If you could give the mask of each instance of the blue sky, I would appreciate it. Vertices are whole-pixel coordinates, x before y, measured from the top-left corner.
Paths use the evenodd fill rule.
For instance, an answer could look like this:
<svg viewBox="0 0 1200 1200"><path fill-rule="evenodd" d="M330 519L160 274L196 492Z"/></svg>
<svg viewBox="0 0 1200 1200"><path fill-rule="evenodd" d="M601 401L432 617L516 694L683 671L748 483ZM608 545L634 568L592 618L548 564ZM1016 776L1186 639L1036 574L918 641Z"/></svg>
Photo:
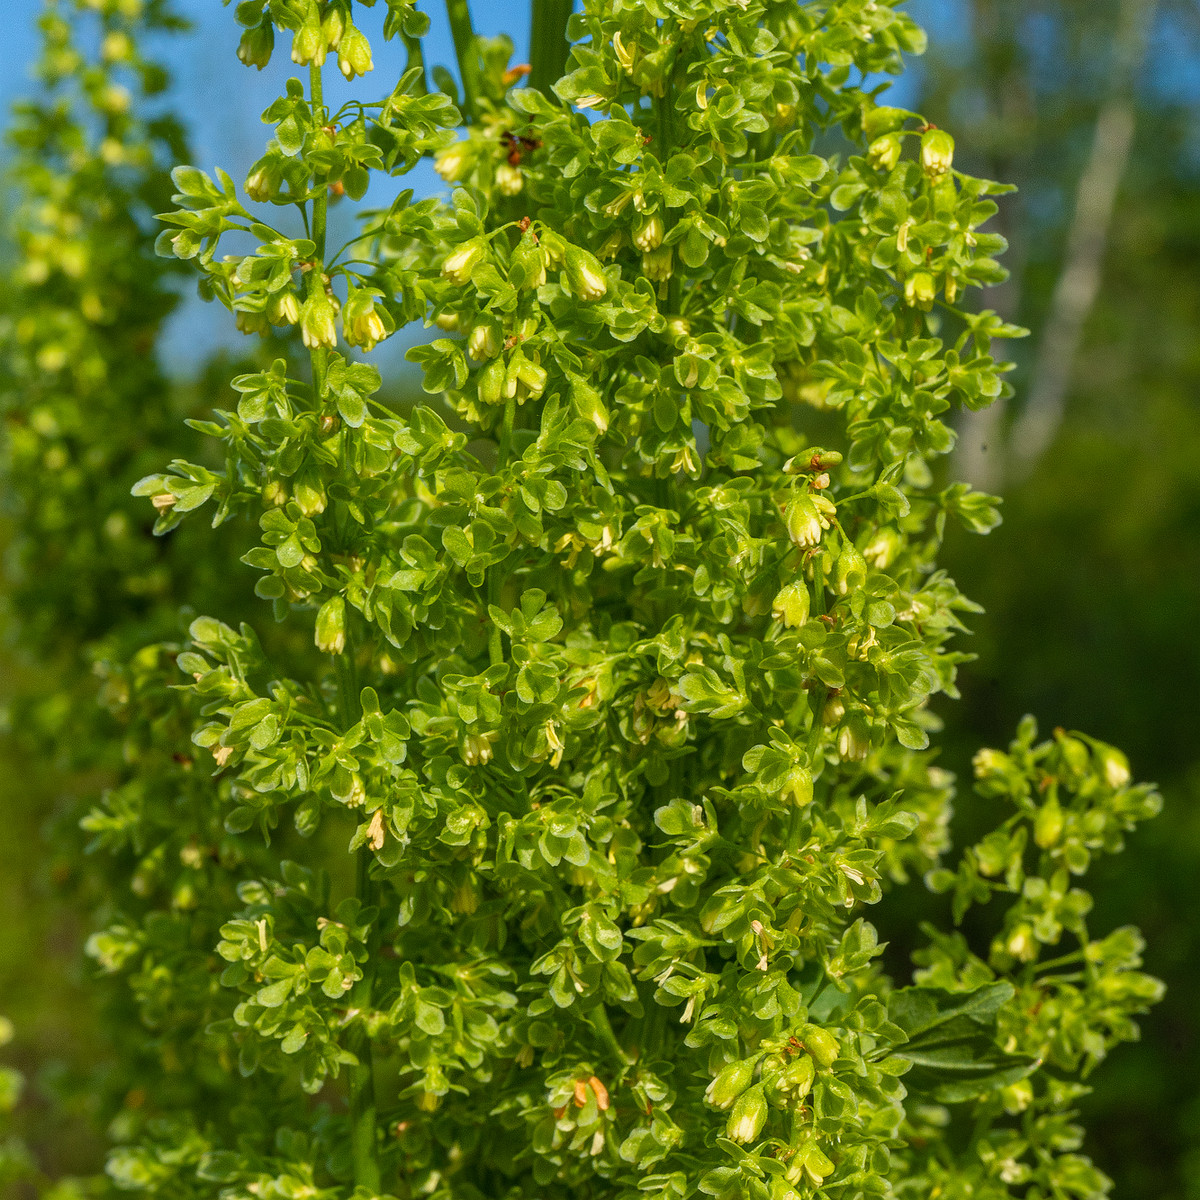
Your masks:
<svg viewBox="0 0 1200 1200"><path fill-rule="evenodd" d="M256 118L283 89L285 80L296 71L279 41L272 62L262 73L242 66L235 57L240 32L231 9L213 0L176 0L176 10L190 21L193 29L185 35L164 35L151 52L170 69L174 84L164 101L184 116L189 128L193 164L209 172L218 164L240 182L262 150L269 132ZM203 305L190 290L169 324L163 348L163 360L187 369L197 365L220 345L236 345L240 337L232 328L232 320L219 305ZM38 0L0 0L0 11L6 16L8 60L18 68L0 73L0 104L6 113L14 100L35 90L32 69L38 52L37 17L41 7ZM507 33L514 41L514 61L528 61L530 4L516 0L471 0L475 29L486 37ZM378 35L386 6L363 11L361 22L373 45L376 79L396 78L403 68L404 53L398 39L388 44ZM423 0L421 7L430 15L431 27L426 44L427 62L452 66L454 56L444 5L437 0ZM443 189L430 164L423 163L403 183L426 195ZM937 8L954 8L962 0L915 0L909 7L917 19L938 17ZM335 104L355 91L334 71L327 73L327 101ZM405 339L397 338L383 349L381 366L399 367ZM351 218L348 204L335 214L334 234L349 234ZM377 183L365 199L368 206L386 203L399 188L398 184L385 196Z"/></svg>
<svg viewBox="0 0 1200 1200"><path fill-rule="evenodd" d="M154 52L171 70L175 83L166 101L184 114L190 129L193 163L207 171L219 164L240 181L261 152L269 132L256 118L283 89L285 79L296 70L279 45L271 65L261 73L242 66L234 56L240 32L231 10L214 0L177 0L177 8L194 26L189 34L164 36ZM194 366L219 344L236 342L230 318L217 306L204 306L190 294L172 319L164 349L165 361ZM0 104L6 112L14 99L35 89L30 71L39 45L35 26L40 0L0 0L0 11L6 18L7 61L15 67L0 73ZM912 0L908 8L944 51L967 48L970 38L970 10L965 0ZM472 0L471 7L477 31L490 37L506 31L515 42L514 61L528 59L529 3L512 0ZM1171 53L1170 37L1165 37L1156 59L1155 90L1168 93L1185 90L1196 80L1192 54ZM426 49L429 62L450 65L454 56L443 4L438 0L422 0L432 22ZM372 35L377 79L395 78L403 68L403 46ZM404 181L426 195L442 187L426 162ZM911 105L918 73L913 71L895 89L893 102ZM335 104L353 92L335 71L329 72L328 99ZM363 11L363 26L369 36L378 32L386 6ZM375 186L366 203L386 203L390 198ZM350 231L348 204L339 214L342 235ZM1185 57L1191 70L1174 70L1171 59Z"/></svg>

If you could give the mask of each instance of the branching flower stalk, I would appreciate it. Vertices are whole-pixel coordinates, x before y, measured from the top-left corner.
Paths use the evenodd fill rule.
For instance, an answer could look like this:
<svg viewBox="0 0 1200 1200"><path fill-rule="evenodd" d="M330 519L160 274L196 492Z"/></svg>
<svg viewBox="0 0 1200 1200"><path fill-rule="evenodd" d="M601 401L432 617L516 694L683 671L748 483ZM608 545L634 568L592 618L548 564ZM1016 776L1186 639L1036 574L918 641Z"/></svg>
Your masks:
<svg viewBox="0 0 1200 1200"><path fill-rule="evenodd" d="M195 426L225 465L177 460L138 483L165 535L210 502L215 522L259 531L244 559L279 624L266 650L253 627L200 616L171 656L197 723L189 751L214 763L187 785L189 840L104 801L88 820L99 833L162 847L160 871L92 943L97 960L129 990L159 1056L206 1067L206 1087L128 1117L108 1170L120 1186L158 1196L730 1198L1104 1195L1107 1181L1078 1151L1080 1082L1158 996L1131 929L1093 938L1077 877L1158 805L1114 749L1062 730L1042 744L1028 721L1007 754L985 750L976 762L982 797L1002 808L996 832L952 859L946 836L954 781L934 762L935 697L953 696L965 599L935 561L948 519L984 533L999 520L994 499L936 479L955 406L981 407L1006 390L990 340L1020 333L965 299L1003 275L987 225L1003 187L955 171L953 138L863 86L924 47L919 29L890 2L586 3L570 20L566 74L550 80L553 33L526 72L507 39L481 39L453 3L463 105L440 67L425 90L424 17L404 0L386 0L382 36L404 40L410 70L334 112L324 108L322 63L369 87L376 75L363 5L344 0L240 3L241 60L260 68L284 47L307 72L266 110L275 134L244 184L181 166L159 251L189 262L247 333L294 329L309 352L307 382L282 359L232 380L237 406ZM951 918L988 902L997 937L974 950L960 932L931 929L912 983L887 971L870 905L918 876L952 896ZM330 195L362 201L377 178L403 175L428 156L453 194L362 209L361 237L334 255L325 244ZM432 332L409 352L431 400L401 411L381 403L379 370L358 357L414 321ZM254 253L218 255L233 232L253 235Z"/></svg>

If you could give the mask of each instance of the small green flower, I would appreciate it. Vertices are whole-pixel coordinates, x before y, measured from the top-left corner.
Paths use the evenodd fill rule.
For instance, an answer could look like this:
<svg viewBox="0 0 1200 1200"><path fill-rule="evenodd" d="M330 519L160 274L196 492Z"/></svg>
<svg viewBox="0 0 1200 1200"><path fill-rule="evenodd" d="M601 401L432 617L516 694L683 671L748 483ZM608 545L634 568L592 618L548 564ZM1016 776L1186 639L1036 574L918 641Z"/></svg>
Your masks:
<svg viewBox="0 0 1200 1200"><path fill-rule="evenodd" d="M460 285L468 281L474 268L483 258L485 244L482 238L474 238L456 247L445 259L442 266L442 274L454 283Z"/></svg>
<svg viewBox="0 0 1200 1200"><path fill-rule="evenodd" d="M568 245L565 250L563 271L569 287L583 301L594 301L603 297L607 291L607 284L599 261L587 251L575 245Z"/></svg>
<svg viewBox="0 0 1200 1200"><path fill-rule="evenodd" d="M764 1092L764 1086L760 1083L743 1092L734 1103L727 1124L727 1135L731 1140L744 1144L752 1143L757 1140L765 1124L768 1114L768 1106Z"/></svg>
<svg viewBox="0 0 1200 1200"><path fill-rule="evenodd" d="M753 1082L755 1070L755 1061L751 1059L730 1062L711 1080L705 1091L705 1100L714 1107L720 1110L728 1110L737 1099Z"/></svg>
<svg viewBox="0 0 1200 1200"><path fill-rule="evenodd" d="M921 162L926 174L933 178L937 178L950 170L954 155L954 138L942 129L930 128L921 137Z"/></svg>
<svg viewBox="0 0 1200 1200"><path fill-rule="evenodd" d="M340 654L344 651L346 643L345 631L346 627L346 615L344 599L340 596L335 596L326 601L319 610L316 620L314 640L318 649L327 654Z"/></svg>

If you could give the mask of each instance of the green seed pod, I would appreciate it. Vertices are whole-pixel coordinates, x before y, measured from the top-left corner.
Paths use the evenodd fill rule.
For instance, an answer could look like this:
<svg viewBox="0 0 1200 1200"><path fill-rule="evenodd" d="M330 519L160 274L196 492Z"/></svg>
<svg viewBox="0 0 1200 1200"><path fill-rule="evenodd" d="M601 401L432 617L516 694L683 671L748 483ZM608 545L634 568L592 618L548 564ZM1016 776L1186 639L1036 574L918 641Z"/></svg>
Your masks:
<svg viewBox="0 0 1200 1200"><path fill-rule="evenodd" d="M708 1103L719 1110L727 1110L734 1102L752 1083L755 1069L755 1059L736 1061L725 1066L711 1081L705 1091L705 1098Z"/></svg>
<svg viewBox="0 0 1200 1200"><path fill-rule="evenodd" d="M808 1024L802 1030L801 1039L816 1065L820 1070L828 1070L840 1055L840 1044L834 1036L819 1026Z"/></svg>

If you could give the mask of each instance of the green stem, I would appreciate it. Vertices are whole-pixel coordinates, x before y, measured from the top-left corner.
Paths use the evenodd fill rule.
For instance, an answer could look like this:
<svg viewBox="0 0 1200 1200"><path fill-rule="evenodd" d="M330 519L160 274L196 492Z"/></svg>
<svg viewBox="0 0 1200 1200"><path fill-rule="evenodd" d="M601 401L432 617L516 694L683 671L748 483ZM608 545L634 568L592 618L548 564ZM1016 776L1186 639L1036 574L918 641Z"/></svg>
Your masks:
<svg viewBox="0 0 1200 1200"><path fill-rule="evenodd" d="M464 115L468 123L475 121L478 115L477 107L479 74L478 59L475 43L475 36L467 0L446 0L446 8L463 86L463 103Z"/></svg>
<svg viewBox="0 0 1200 1200"><path fill-rule="evenodd" d="M370 1008L374 981L374 966L377 956L376 933L377 925L373 923L369 935L362 979L358 981L352 993L352 1007L359 1009L349 1047L358 1060L349 1075L350 1097L351 1155L355 1184L374 1193L381 1191L381 1175L377 1154L377 1118L372 1043L366 1024L365 1017ZM374 853L365 845L358 851L357 864L356 894L365 907L374 904L376 899L374 885L368 872Z"/></svg>
<svg viewBox="0 0 1200 1200"><path fill-rule="evenodd" d="M346 646L343 652L335 656L334 662L338 688L339 709L345 729L350 729L362 716L357 678L357 666L352 645L347 631Z"/></svg>
<svg viewBox="0 0 1200 1200"><path fill-rule="evenodd" d="M493 621L490 625L488 641L489 659L490 665L495 666L503 661L503 651L501 637L501 631L498 625ZM498 604L499 596L499 577L497 569L494 565L487 570L486 584L487 602L489 606ZM491 622L490 612L487 617Z"/></svg>
<svg viewBox="0 0 1200 1200"><path fill-rule="evenodd" d="M566 35L567 23L573 8L573 0L532 0L531 73L529 79L530 85L548 96L553 97L552 87L564 74L570 48Z"/></svg>
<svg viewBox="0 0 1200 1200"><path fill-rule="evenodd" d="M416 94L425 95L428 91L428 86L422 44L419 37L415 37L402 33L401 35L407 54L406 71L415 68L419 68L420 75L416 88Z"/></svg>
<svg viewBox="0 0 1200 1200"><path fill-rule="evenodd" d="M623 1078L626 1071L632 1066L634 1061L631 1055L625 1051L618 1041L612 1027L604 1004L601 1002L587 1012L586 1016L589 1024L622 1065L622 1069L619 1078Z"/></svg>
<svg viewBox="0 0 1200 1200"><path fill-rule="evenodd" d="M506 402L502 424L498 455L498 467L507 466L511 451L512 434L515 423L516 409L516 397L510 397Z"/></svg>
<svg viewBox="0 0 1200 1200"><path fill-rule="evenodd" d="M349 1106L351 1155L355 1184L375 1194L381 1190L381 1175L377 1155L377 1116L372 1045L364 1016L354 1017L348 1047L358 1060L349 1073ZM328 194L324 180L314 179L310 235L316 247L308 282L310 297L323 293L327 230ZM335 657L340 716L347 730L361 718L353 643L348 629L344 652ZM373 923L368 938L362 977L351 992L351 1007L364 1014L370 1010L374 979L377 933ZM375 903L374 888L368 870L374 854L365 846L358 851L356 866L356 894L365 907ZM321 67L310 63L310 90L314 121L322 126L328 121L324 106ZM323 389L328 356L323 348L310 351L314 394L319 402Z"/></svg>
<svg viewBox="0 0 1200 1200"><path fill-rule="evenodd" d="M328 192L324 180L314 180L314 191L311 220L311 237L316 247L308 281L309 296L314 297L323 292L325 284L324 275L327 233ZM322 126L326 123L321 67L314 63L310 65L310 88L314 122ZM321 402L329 353L323 348L310 351L314 397L317 403Z"/></svg>

